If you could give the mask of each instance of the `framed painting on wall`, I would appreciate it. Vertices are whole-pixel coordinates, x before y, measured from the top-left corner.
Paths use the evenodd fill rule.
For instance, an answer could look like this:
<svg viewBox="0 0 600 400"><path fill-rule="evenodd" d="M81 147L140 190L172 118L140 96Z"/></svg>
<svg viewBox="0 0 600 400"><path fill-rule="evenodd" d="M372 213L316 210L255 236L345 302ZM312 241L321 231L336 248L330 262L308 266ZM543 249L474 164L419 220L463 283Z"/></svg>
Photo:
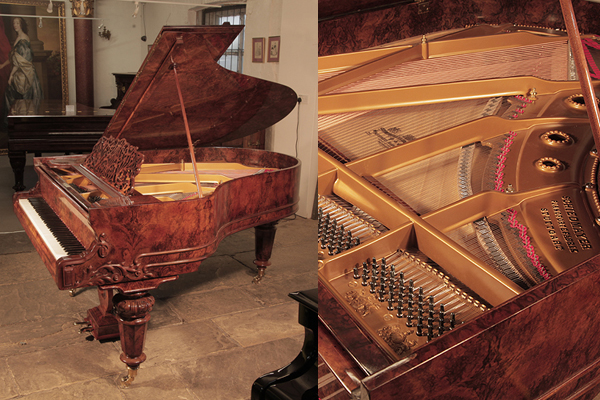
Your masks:
<svg viewBox="0 0 600 400"><path fill-rule="evenodd" d="M279 62L280 46L280 37L278 36L276 37L269 37L268 44L268 53L267 62Z"/></svg>
<svg viewBox="0 0 600 400"><path fill-rule="evenodd" d="M263 38L253 38L252 41L252 62L259 63L263 63L264 61L264 49L265 39Z"/></svg>
<svg viewBox="0 0 600 400"><path fill-rule="evenodd" d="M2 117L2 130L6 132L6 115L34 115L39 113L40 106L52 103L54 107L64 108L68 101L68 91L65 19L55 17L65 17L65 2L22 0L0 0L0 97Z"/></svg>

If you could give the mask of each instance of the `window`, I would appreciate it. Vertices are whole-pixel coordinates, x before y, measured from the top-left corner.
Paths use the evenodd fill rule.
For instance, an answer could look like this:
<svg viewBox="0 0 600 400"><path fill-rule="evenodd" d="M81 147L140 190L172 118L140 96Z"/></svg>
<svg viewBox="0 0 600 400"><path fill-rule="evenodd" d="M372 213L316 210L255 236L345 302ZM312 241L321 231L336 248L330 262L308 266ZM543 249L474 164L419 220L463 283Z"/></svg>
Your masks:
<svg viewBox="0 0 600 400"><path fill-rule="evenodd" d="M222 25L227 22L232 25L245 25L245 6L233 6L204 10L202 12L202 25ZM242 30L240 34L221 57L218 62L223 67L236 72L242 72L244 48L244 36L245 30Z"/></svg>

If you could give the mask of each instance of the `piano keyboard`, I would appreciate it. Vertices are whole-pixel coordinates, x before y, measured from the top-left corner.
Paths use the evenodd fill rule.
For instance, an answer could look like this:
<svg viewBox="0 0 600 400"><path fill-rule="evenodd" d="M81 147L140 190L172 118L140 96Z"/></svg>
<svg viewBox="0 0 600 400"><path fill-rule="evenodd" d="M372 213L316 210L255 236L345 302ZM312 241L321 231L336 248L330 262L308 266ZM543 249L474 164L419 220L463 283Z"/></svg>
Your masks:
<svg viewBox="0 0 600 400"><path fill-rule="evenodd" d="M20 199L19 204L35 228L42 238L54 257L58 259L65 256L79 254L85 251L85 249L73 234L69 230L46 202L41 198L30 198L28 199Z"/></svg>

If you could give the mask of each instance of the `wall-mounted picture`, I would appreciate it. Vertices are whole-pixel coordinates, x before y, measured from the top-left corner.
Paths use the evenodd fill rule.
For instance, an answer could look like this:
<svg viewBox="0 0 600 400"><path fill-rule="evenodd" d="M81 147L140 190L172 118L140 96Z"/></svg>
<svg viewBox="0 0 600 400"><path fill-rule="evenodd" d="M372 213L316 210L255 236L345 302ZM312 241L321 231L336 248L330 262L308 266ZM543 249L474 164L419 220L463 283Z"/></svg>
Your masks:
<svg viewBox="0 0 600 400"><path fill-rule="evenodd" d="M280 37L278 36L276 37L269 37L268 42L268 51L267 62L279 62L280 46Z"/></svg>
<svg viewBox="0 0 600 400"><path fill-rule="evenodd" d="M0 0L0 98L2 119L0 131L6 132L6 115L36 115L41 107L53 102L63 109L68 102L66 36L65 22L64 18L46 18L50 16L65 17L65 2L18 0Z"/></svg>
<svg viewBox="0 0 600 400"><path fill-rule="evenodd" d="M264 51L265 39L263 38L253 38L252 41L252 62L260 63L264 62Z"/></svg>

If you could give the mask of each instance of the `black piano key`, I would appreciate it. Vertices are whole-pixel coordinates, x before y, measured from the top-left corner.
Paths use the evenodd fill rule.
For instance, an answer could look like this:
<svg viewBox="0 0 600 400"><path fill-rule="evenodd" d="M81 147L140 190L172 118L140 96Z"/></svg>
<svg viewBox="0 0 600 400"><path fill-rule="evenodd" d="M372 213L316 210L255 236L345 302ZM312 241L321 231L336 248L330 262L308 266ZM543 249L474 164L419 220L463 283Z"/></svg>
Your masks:
<svg viewBox="0 0 600 400"><path fill-rule="evenodd" d="M74 235L70 231L58 216L54 212L48 204L41 198L29 198L28 200L36 212L51 232L55 238L68 255L74 255L79 254L85 251L85 249Z"/></svg>

